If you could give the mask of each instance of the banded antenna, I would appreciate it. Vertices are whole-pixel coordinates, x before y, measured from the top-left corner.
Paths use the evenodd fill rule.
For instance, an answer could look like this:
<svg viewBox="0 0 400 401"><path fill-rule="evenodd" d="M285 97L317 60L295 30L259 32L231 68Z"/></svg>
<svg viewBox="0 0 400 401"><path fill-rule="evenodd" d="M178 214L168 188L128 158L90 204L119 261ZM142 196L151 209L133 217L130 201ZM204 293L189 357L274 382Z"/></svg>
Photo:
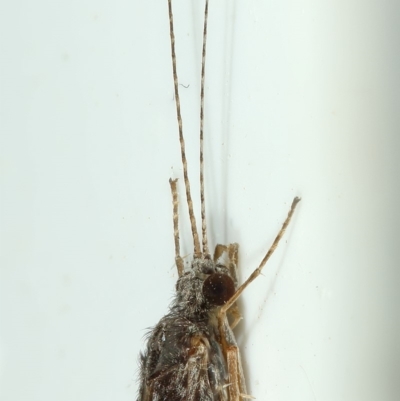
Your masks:
<svg viewBox="0 0 400 401"><path fill-rule="evenodd" d="M180 104L178 79L176 61L175 42L172 7L172 0L168 0L170 31L171 50L175 99L179 133L179 138L186 193L187 202L194 246L194 258L210 257L208 245L205 206L204 173L204 154L203 150L204 134L204 91L205 71L206 49L208 10L208 0L205 1L204 23L202 53L201 83L200 104L200 187L201 209L202 233L202 247L201 249L197 228L196 219L194 213L188 174L188 170L183 132L183 127ZM178 222L177 199L176 181L170 181L174 207L174 226L175 248L175 257L177 264L179 274L181 275L183 271L183 263L179 253L179 237Z"/></svg>

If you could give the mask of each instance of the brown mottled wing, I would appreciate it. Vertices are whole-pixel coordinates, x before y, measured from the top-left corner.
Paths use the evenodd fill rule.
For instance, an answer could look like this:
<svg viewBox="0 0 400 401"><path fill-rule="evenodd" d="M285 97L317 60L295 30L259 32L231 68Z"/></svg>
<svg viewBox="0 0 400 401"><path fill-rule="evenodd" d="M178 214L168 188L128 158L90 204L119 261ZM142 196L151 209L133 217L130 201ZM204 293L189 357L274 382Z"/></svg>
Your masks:
<svg viewBox="0 0 400 401"><path fill-rule="evenodd" d="M219 343L215 341L213 335L207 336L199 331L193 334L193 326L188 330L183 319L174 319L173 327L165 317L153 331L149 341L150 346L142 357L141 372L141 386L138 401L227 401L228 397L225 387L227 379L227 372L226 367Z"/></svg>

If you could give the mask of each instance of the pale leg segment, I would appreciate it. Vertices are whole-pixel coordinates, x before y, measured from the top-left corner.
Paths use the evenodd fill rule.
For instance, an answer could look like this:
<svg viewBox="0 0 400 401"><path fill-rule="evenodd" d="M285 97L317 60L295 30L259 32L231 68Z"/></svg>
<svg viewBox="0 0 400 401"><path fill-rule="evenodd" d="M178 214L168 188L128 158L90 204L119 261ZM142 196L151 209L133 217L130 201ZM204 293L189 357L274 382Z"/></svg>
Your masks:
<svg viewBox="0 0 400 401"><path fill-rule="evenodd" d="M246 388L241 363L239 350L232 335L231 327L228 324L226 315L231 309L236 307L236 301L247 286L260 274L262 269L276 248L286 229L289 224L295 209L300 199L296 197L293 201L287 217L273 243L258 267L242 285L237 289L235 293L219 311L217 316L220 335L222 342L223 351L227 361L229 380L229 387L230 401L240 401L240 398L245 399L254 398L246 394ZM237 260L237 246L236 251L231 247L232 254L231 261Z"/></svg>
<svg viewBox="0 0 400 401"><path fill-rule="evenodd" d="M228 259L226 268L228 268L235 285L236 291L238 287L238 279L237 275L238 265L238 251L239 245L236 243L226 245L219 244L215 247L214 256L214 262L217 262L218 259L221 258L224 253L226 253ZM242 319L242 316L238 307L237 302L230 308L228 312L231 319L230 326L232 330Z"/></svg>
<svg viewBox="0 0 400 401"><path fill-rule="evenodd" d="M275 239L270 248L263 259L260 264L253 272L248 278L236 291L234 295L230 298L226 304L222 306L219 313L223 315L231 308L247 286L259 276L262 270L266 263L277 247L289 224L294 212L297 205L300 201L301 198L295 197L293 201L287 217L284 222L281 229Z"/></svg>

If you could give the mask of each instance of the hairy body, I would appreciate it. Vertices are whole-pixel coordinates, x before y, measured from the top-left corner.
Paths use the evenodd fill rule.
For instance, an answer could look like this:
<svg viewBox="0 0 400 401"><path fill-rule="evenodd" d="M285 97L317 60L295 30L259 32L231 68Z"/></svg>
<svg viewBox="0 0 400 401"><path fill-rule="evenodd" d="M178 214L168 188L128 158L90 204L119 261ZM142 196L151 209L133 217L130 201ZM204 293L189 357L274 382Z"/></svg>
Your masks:
<svg viewBox="0 0 400 401"><path fill-rule="evenodd" d="M217 316L220 305L215 303L223 304L229 299L236 288L236 272L231 272L228 268L209 259L195 258L189 271L185 272L179 279L176 285L176 293L168 314L162 318L149 334L146 350L141 356L139 401L156 401L160 400L177 401L189 400L208 401L222 401L229 400L228 388L230 383L226 357L226 348L234 346L237 350L235 338L225 317L221 328L218 322ZM240 379L244 387L243 374Z"/></svg>

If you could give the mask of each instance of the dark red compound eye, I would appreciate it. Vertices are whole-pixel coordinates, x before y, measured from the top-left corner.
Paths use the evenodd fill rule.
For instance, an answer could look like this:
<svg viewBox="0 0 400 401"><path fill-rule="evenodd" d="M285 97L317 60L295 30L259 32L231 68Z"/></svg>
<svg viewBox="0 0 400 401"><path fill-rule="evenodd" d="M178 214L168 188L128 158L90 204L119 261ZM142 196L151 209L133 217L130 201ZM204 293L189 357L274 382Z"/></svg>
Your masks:
<svg viewBox="0 0 400 401"><path fill-rule="evenodd" d="M223 305L232 297L235 292L235 288L233 280L229 276L225 274L218 273L214 273L209 276L203 283L203 294L206 300L210 304L219 306Z"/></svg>

